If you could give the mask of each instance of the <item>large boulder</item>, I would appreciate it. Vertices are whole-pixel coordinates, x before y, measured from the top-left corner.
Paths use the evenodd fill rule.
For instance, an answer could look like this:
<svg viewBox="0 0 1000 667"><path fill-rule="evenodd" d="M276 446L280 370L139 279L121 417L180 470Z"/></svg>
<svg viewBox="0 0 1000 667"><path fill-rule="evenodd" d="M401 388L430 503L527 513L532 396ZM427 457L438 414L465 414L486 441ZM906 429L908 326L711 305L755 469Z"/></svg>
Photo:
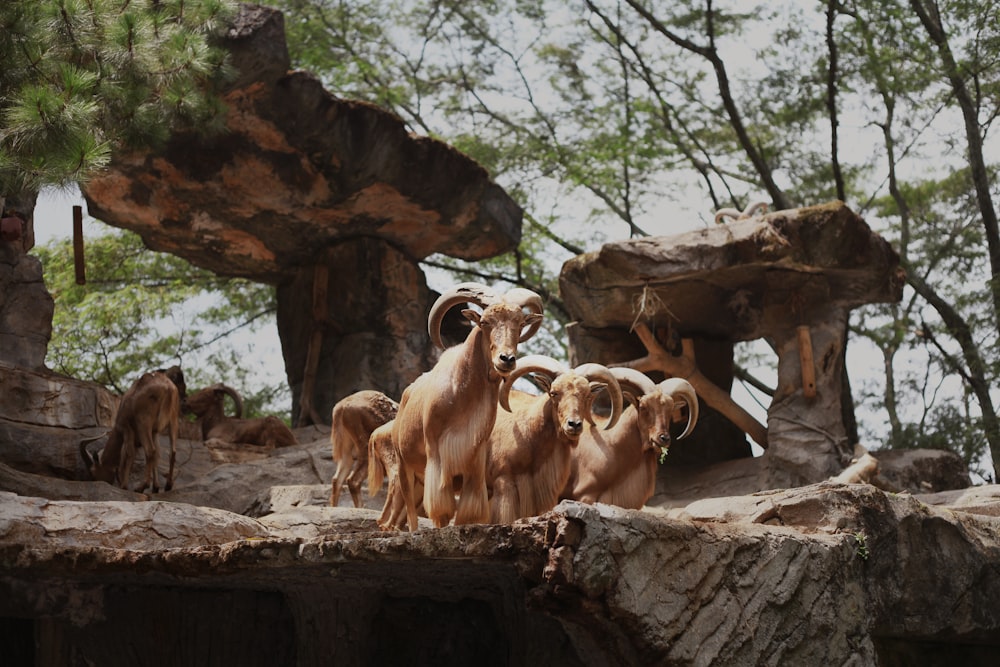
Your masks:
<svg viewBox="0 0 1000 667"><path fill-rule="evenodd" d="M291 394L294 424L329 423L332 406L341 398L360 389L378 389L398 399L403 389L437 358L426 332L426 315L436 295L429 288L418 262L435 252L472 261L512 251L521 238L522 210L478 163L443 142L410 133L400 117L368 103L342 99L324 89L319 79L308 72L290 70L282 13L272 8L244 3L220 41L229 51L236 77L219 85L226 106L225 131L211 138L177 131L160 151L117 152L108 167L82 187L90 214L109 224L137 232L153 250L172 253L223 276L239 276L277 286L278 330Z"/></svg>
<svg viewBox="0 0 1000 667"><path fill-rule="evenodd" d="M586 665L935 664L934 655L965 666L993 665L1000 642L1000 530L995 489L964 506L933 506L913 496L886 493L868 485L827 484L699 503L675 510L630 510L566 501L545 515L512 524L429 528L412 533L378 532L375 510L299 506L255 519L222 511L160 501L140 503L43 501L0 492L0 636L17 630L48 638L34 649L31 664L66 664L69 656L103 665L135 664L132 655L163 655L164 664L191 664L208 655L225 664L391 664Z"/></svg>
<svg viewBox="0 0 1000 667"><path fill-rule="evenodd" d="M670 237L654 237L615 242L565 262L560 275L560 294L575 321L569 330L573 358L612 364L630 363L644 371L689 378L700 396L705 420L688 439L671 448L668 465L714 464L751 455L744 431L766 451L757 465L757 490L814 483L839 473L849 464L855 450L845 424L843 363L850 310L862 304L898 301L904 278L897 253L854 212L839 201L823 205L768 213ZM729 397L734 375L733 344L758 339L765 339L776 355L776 382L763 425Z"/></svg>

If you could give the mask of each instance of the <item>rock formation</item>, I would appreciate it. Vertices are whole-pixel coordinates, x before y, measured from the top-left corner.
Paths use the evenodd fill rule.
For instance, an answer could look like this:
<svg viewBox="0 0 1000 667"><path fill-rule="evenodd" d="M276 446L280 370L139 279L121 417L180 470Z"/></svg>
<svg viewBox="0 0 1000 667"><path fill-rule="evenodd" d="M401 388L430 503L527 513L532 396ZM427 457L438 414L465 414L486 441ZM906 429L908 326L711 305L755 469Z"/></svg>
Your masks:
<svg viewBox="0 0 1000 667"><path fill-rule="evenodd" d="M1000 499L995 486L970 499L920 497L888 494L869 485L826 484L692 504L684 510L631 510L564 502L545 515L508 525L428 528L412 534L381 533L374 527L378 511L290 506L258 519L180 503L65 502L0 494L0 636L35 638L38 643L7 641L9 664L197 664L209 655L222 664L375 665L389 664L494 665L935 665L992 666L1000 642L1000 518Z"/></svg>
<svg viewBox="0 0 1000 667"><path fill-rule="evenodd" d="M903 278L897 254L854 213L839 201L826 205L772 213L671 237L643 238L609 244L565 263L560 278L560 293L575 322L571 328L571 347L576 358L611 363L629 362L642 370L663 372L691 380L705 405L707 428L672 448L668 462L675 464L710 463L736 458L718 441L735 441L727 449L738 453L747 433L766 450L763 456L746 462L745 478L754 478L740 492L813 483L840 473L854 455L854 444L847 439L842 413L841 363L846 345L847 319L852 308L865 304L899 300ZM733 380L732 344L762 338L767 340L777 356L777 385L768 410L766 428L733 403L728 393ZM725 413L725 426L719 426L710 408Z"/></svg>
<svg viewBox="0 0 1000 667"><path fill-rule="evenodd" d="M417 262L436 252L472 261L511 251L520 240L522 210L477 163L441 141L409 134L399 118L374 105L336 98L310 73L290 70L281 12L261 6L243 5L224 41L238 75L221 88L227 111L225 133L210 138L177 132L162 151L116 154L109 168L82 188L91 215L109 224L136 231L151 249L172 253L223 276L241 276L277 286L278 327L293 404L293 421L299 425L328 422L335 401L360 389L377 389L397 398L405 386L433 363L434 352L425 332L425 316L434 297ZM379 363L357 364L357 360L372 359Z"/></svg>

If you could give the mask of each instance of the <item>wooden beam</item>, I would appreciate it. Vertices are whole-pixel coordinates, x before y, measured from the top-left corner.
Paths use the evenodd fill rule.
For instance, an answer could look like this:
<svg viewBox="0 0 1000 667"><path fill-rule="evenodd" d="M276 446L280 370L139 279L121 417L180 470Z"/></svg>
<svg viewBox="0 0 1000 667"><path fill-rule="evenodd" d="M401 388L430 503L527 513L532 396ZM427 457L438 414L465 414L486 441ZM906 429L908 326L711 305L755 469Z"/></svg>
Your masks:
<svg viewBox="0 0 1000 667"><path fill-rule="evenodd" d="M667 352L655 338L652 332L645 324L640 323L635 326L635 331L647 350L647 356L617 365L643 371L658 370L669 376L686 379L694 388L699 397L745 432L764 449L768 447L767 428L735 402L727 392L721 389L699 371L695 361L693 342L690 338L682 340L682 355L674 356Z"/></svg>

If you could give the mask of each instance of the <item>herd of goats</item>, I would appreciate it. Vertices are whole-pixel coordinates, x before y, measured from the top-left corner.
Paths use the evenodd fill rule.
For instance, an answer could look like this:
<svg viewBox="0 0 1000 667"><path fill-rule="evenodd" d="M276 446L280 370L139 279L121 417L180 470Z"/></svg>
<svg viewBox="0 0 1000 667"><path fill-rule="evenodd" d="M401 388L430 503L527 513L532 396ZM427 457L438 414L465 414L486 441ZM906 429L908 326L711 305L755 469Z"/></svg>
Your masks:
<svg viewBox="0 0 1000 667"><path fill-rule="evenodd" d="M421 514L439 527L454 523L505 523L546 512L564 498L640 509L654 493L658 463L670 446L672 423L687 421L679 438L687 437L698 420L698 398L692 385L682 378L669 378L657 383L638 370L586 362L574 368L546 355L529 355L517 359L518 345L537 333L543 319L543 299L530 289L514 288L501 294L480 283L460 283L438 297L428 316L428 332L433 343L443 350L436 364L405 388L398 403L379 391L361 390L342 399L333 407L330 439L336 468L329 503L336 507L345 484L356 507L362 506L362 482L374 498L387 483L385 504L377 525L383 530L417 529ZM239 394L220 383L188 395L179 366L143 374L123 396L103 451L93 456L83 441L80 451L91 477L126 488L138 446L145 452L145 479L136 490L157 492L158 435L169 435L170 455L164 490L172 489L180 414L192 413L198 419L203 437L275 448L296 444L294 433L277 417L243 419ZM446 348L439 332L446 312L459 304L471 327L464 341ZM540 393L513 389L514 382L526 376ZM223 409L226 394L235 399L237 416L226 416ZM595 409L595 398L604 393L605 409Z"/></svg>

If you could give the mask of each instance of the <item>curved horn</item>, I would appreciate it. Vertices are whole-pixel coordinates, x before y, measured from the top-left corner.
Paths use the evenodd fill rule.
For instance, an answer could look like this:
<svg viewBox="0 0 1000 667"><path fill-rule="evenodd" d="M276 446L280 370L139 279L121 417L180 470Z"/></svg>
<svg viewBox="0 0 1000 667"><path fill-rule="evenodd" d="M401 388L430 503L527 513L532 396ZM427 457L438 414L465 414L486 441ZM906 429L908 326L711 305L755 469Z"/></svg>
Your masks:
<svg viewBox="0 0 1000 667"><path fill-rule="evenodd" d="M525 356L517 360L516 367L503 381L500 388L499 403L507 412L512 412L509 403L509 393L515 381L519 378L529 373L537 373L545 375L550 381L561 374L569 370L566 365L547 355L535 354Z"/></svg>
<svg viewBox="0 0 1000 667"><path fill-rule="evenodd" d="M689 413L688 423L683 432L678 438L678 440L682 439L689 435L697 422L699 409L697 395L692 385L686 380L679 378L669 378L660 382L657 386L662 392L671 396L677 401L678 398L683 401L688 405Z"/></svg>
<svg viewBox="0 0 1000 667"><path fill-rule="evenodd" d="M506 302L517 305L528 310L532 313L541 316L543 313L544 307L542 299L537 293L529 289L516 287L511 289L505 293L503 297ZM529 324L522 333L518 342L523 342L529 339L536 334L543 320L539 317Z"/></svg>
<svg viewBox="0 0 1000 667"><path fill-rule="evenodd" d="M439 296L430 309L428 316L428 333L433 344L443 350L445 346L441 338L440 326L445 314L451 308L460 303L473 303L484 308L498 299L496 293L489 287L480 283L470 282L457 284Z"/></svg>
<svg viewBox="0 0 1000 667"><path fill-rule="evenodd" d="M635 369L623 367L613 367L608 368L618 381L623 391L630 391L634 396L639 397L652 392L656 390L656 384L644 373Z"/></svg>
<svg viewBox="0 0 1000 667"><path fill-rule="evenodd" d="M740 216L744 218L750 218L757 214L764 215L768 210L768 203L764 201L751 202L746 208Z"/></svg>
<svg viewBox="0 0 1000 667"><path fill-rule="evenodd" d="M723 219L727 217L731 218L735 220L739 219L742 214L743 213L734 208L722 208L715 212L714 220L716 224L721 224Z"/></svg>
<svg viewBox="0 0 1000 667"><path fill-rule="evenodd" d="M91 455L86 447L87 443L94 440L86 439L80 441L79 446L80 452L85 464L85 468L89 471L91 467L96 464L96 455Z"/></svg>
<svg viewBox="0 0 1000 667"><path fill-rule="evenodd" d="M235 418L242 418L243 408L243 404L242 399L238 392L234 388L220 383L213 386L215 389L229 395L234 400L235 406Z"/></svg>
<svg viewBox="0 0 1000 667"><path fill-rule="evenodd" d="M605 382L611 401L612 410L604 430L608 430L614 427L621 415L624 401L621 387L614 373L608 368L601 364L595 363L585 363L576 367L573 371L591 380ZM592 415L588 415L588 421L593 424Z"/></svg>

